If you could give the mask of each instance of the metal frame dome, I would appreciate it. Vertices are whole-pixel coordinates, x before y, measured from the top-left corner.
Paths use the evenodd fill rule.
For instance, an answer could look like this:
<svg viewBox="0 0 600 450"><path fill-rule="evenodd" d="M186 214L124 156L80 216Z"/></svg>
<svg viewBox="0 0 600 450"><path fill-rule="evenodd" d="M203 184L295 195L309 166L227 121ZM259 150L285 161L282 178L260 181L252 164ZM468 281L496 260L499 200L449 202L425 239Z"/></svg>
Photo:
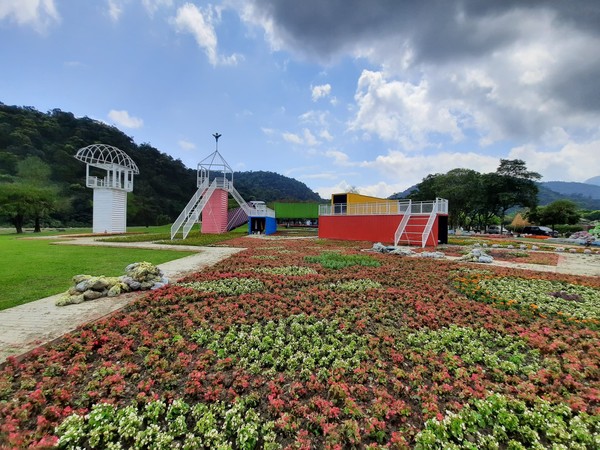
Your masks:
<svg viewBox="0 0 600 450"><path fill-rule="evenodd" d="M131 171L135 174L139 174L139 169L133 160L123 151L115 147L104 144L92 144L77 151L75 158L83 162L92 166L108 170L117 166Z"/></svg>

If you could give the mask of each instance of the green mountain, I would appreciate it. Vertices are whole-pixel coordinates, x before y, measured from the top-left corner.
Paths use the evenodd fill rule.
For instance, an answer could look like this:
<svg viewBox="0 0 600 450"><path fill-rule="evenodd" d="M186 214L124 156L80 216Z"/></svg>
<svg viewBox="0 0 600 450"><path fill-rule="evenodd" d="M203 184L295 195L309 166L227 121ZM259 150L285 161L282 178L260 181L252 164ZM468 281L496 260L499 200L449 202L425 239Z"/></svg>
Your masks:
<svg viewBox="0 0 600 450"><path fill-rule="evenodd" d="M85 166L73 157L79 149L95 143L102 143L119 148L131 157L141 172L134 179L134 191L128 196L128 224L133 225L149 225L169 223L176 218L196 190L196 170L186 167L182 162L160 151L147 143L137 144L132 139L117 128L87 117L77 118L72 113L54 109L44 114L32 107L8 106L0 102L0 190L3 183L19 181L19 163L31 157L39 158L50 170L48 183L60 191L60 197L69 200L69 206L51 214L47 222L60 226L89 226L92 221L92 189L85 188ZM321 201L319 195L297 180L272 172L234 172L235 187L246 200L281 201Z"/></svg>
<svg viewBox="0 0 600 450"><path fill-rule="evenodd" d="M552 181L540 182L540 185L560 194L573 196L578 196L597 200L600 199L600 185L598 185L587 183L574 182Z"/></svg>
<svg viewBox="0 0 600 450"><path fill-rule="evenodd" d="M600 186L600 176L596 176L586 180L584 183L589 184Z"/></svg>

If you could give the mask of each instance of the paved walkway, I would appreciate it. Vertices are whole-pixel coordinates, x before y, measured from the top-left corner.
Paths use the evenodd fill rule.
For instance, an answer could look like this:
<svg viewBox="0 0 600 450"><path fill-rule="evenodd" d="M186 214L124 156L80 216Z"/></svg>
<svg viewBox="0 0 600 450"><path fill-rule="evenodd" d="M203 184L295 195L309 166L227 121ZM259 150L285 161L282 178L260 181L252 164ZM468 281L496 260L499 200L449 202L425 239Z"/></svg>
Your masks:
<svg viewBox="0 0 600 450"><path fill-rule="evenodd" d="M584 276L600 276L600 255L596 254L582 254L560 253L558 262L556 266L536 264L530 264L518 262L494 260L491 265L529 270L541 272L546 272ZM487 264L479 263L466 263L484 267ZM461 257L447 257L447 259L455 260L459 260Z"/></svg>
<svg viewBox="0 0 600 450"><path fill-rule="evenodd" d="M94 321L123 307L136 298L144 292L132 292L113 298L104 298L61 307L56 307L55 302L63 293L1 311L0 312L0 365L7 357L21 355L45 343L52 341L86 323ZM241 248L180 246L174 245L160 245L149 243L126 243L122 244L94 241L94 238L86 237L56 242L61 245L91 245L165 249L184 251L194 251L199 253L158 265L167 278L173 281L217 263L244 249Z"/></svg>

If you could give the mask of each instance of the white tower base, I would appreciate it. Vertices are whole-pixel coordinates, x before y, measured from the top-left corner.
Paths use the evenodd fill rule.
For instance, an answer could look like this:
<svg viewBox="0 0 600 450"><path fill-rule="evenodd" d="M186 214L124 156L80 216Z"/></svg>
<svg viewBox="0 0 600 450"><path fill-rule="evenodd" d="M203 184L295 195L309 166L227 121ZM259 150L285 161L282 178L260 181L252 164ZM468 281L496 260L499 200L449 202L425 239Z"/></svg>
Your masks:
<svg viewBox="0 0 600 450"><path fill-rule="evenodd" d="M93 233L122 233L126 232L127 200L127 192L123 190L95 188L93 196Z"/></svg>

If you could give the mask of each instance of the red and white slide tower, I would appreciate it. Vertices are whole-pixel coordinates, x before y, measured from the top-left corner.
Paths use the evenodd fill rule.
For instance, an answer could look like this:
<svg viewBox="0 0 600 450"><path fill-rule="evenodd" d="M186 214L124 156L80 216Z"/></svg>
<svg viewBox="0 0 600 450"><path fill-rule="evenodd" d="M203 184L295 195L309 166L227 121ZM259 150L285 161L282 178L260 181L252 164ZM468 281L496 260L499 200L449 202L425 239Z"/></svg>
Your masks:
<svg viewBox="0 0 600 450"><path fill-rule="evenodd" d="M201 220L202 225L201 232L207 234L219 234L224 233L246 221L250 217L262 216L269 217L275 217L274 211L268 208L261 209L260 211L246 203L234 186L233 181L233 171L218 151L218 139L222 136L215 132L216 150L198 164L197 177L197 190L171 227L171 239L175 238L181 230L184 240L194 225ZM228 199L230 193L241 208L232 214L228 209Z"/></svg>

